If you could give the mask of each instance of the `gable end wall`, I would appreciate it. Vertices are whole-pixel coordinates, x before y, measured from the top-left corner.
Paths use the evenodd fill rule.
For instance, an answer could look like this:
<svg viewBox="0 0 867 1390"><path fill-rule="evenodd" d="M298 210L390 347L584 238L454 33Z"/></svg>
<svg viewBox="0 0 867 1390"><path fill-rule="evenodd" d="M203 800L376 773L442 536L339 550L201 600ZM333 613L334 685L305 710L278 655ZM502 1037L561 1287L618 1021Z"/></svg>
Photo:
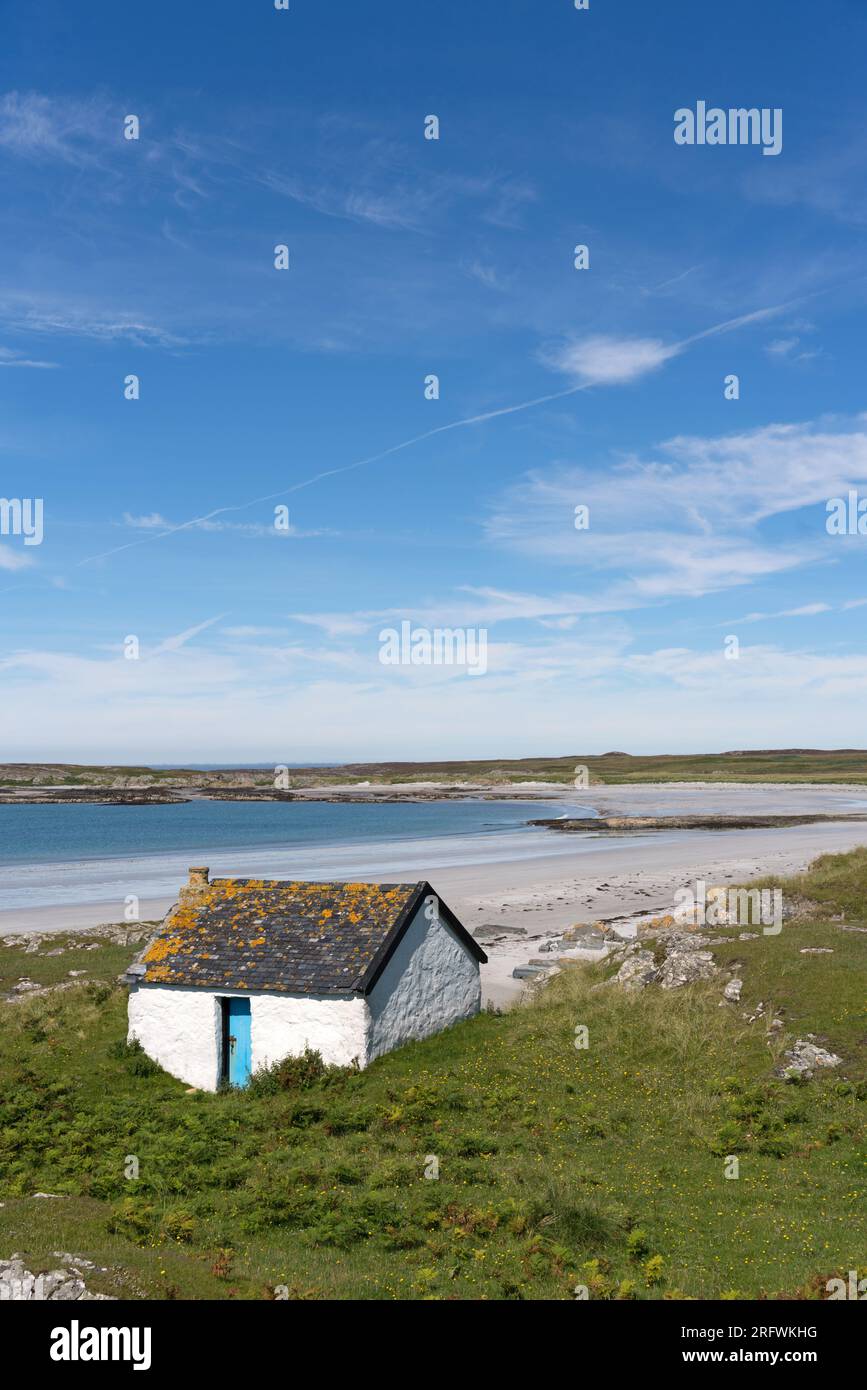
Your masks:
<svg viewBox="0 0 867 1390"><path fill-rule="evenodd" d="M370 1015L370 1036L368 1061L410 1040L424 1038L478 1012L481 1005L481 986L479 964L443 920L428 922L421 902L410 925L367 999Z"/></svg>

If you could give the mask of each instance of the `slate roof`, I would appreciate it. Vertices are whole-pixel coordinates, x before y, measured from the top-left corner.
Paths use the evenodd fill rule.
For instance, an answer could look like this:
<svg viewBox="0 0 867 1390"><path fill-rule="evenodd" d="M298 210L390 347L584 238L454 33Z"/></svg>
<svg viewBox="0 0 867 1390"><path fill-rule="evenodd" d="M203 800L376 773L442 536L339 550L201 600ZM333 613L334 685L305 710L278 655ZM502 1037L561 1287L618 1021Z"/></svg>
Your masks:
<svg viewBox="0 0 867 1390"><path fill-rule="evenodd" d="M316 882L227 878L212 880L193 901L185 898L167 916L159 933L140 958L146 970L139 983L321 994L369 993L425 897L436 894L427 882L395 884ZM437 897L439 913L475 959L484 964L488 958L450 910Z"/></svg>

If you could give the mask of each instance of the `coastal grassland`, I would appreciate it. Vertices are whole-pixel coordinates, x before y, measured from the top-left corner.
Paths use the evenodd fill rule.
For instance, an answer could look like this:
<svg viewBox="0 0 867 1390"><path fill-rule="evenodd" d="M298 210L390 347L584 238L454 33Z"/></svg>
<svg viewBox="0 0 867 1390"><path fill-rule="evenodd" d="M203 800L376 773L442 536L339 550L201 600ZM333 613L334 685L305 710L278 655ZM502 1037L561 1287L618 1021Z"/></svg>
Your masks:
<svg viewBox="0 0 867 1390"><path fill-rule="evenodd" d="M864 1011L867 935L842 929L866 916L867 850L822 858L798 883L798 892L824 905L774 936L714 946L719 961L735 963L744 984L742 1004L720 1007L721 982L669 992L595 989L607 973L604 966L567 967L532 1003L503 1015L486 1014L380 1059L364 1072L322 1070L311 1057L258 1078L250 1093L192 1094L125 1043L126 992L106 969L105 979L0 1007L0 1259L19 1250L32 1270L52 1266L52 1250L70 1250L107 1269L87 1277L91 1288L134 1298L263 1298L284 1284L293 1298L571 1298L580 1283L596 1298L823 1296L825 1280L854 1268L867 1273L867 1176L864 1169L867 1041ZM798 1085L772 1078L772 1068L787 1041L811 1032L844 1058L843 1067ZM766 1031L774 1009L785 1011L783 1036ZM724 1178L728 1155L739 1157L740 1177ZM128 1154L138 1157L138 1180L123 1176ZM589 1028L589 1048L576 1049L576 1026ZM801 955L803 946L829 945L830 955ZM423 1177L434 1154L440 1166L437 1181ZM761 1000L765 1015L747 1022Z"/></svg>
<svg viewBox="0 0 867 1390"><path fill-rule="evenodd" d="M393 763L354 765L335 770L337 781L360 777L376 782L455 781L489 782L494 785L525 781L544 781L573 786L577 767L587 767L591 783L622 784L682 782L767 782L867 784L867 750L815 750L803 749L750 751L713 754L633 756L622 751L598 755L577 754L551 758L424 763ZM311 782L326 781L319 769L307 771Z"/></svg>
<svg viewBox="0 0 867 1390"><path fill-rule="evenodd" d="M70 972L83 971L100 979L112 979L125 970L134 954L130 946L119 945L109 940L101 940L94 934L84 935L51 933L37 954L15 947L0 949L0 994L7 993L23 977L40 986L55 986L71 978ZM62 950L62 955L51 954L58 949Z"/></svg>

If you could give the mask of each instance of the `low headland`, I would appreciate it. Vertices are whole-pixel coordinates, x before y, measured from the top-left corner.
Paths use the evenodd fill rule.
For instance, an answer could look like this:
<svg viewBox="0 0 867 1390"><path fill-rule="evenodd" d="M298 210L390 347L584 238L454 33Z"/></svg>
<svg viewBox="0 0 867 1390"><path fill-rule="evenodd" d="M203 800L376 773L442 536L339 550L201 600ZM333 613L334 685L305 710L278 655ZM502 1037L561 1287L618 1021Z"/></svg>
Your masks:
<svg viewBox="0 0 867 1390"><path fill-rule="evenodd" d="M193 799L308 800L414 800L495 796L542 799L551 788L564 790L577 785L703 784L832 784L867 786L867 750L786 749L733 751L711 754L634 756L624 752L515 759L361 763L338 765L199 769L53 763L0 763L0 803L69 801L155 804Z"/></svg>

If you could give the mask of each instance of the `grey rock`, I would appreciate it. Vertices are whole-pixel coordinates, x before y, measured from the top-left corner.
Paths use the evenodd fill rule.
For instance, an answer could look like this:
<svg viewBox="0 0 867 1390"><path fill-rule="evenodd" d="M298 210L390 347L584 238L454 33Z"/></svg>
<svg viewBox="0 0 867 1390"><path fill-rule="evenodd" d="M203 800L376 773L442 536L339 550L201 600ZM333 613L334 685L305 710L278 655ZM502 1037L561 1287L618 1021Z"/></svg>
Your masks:
<svg viewBox="0 0 867 1390"><path fill-rule="evenodd" d="M68 1277L64 1271L53 1271L43 1277L43 1290L41 1297L47 1300L56 1301L69 1301L78 1300L86 1289L83 1280L73 1277ZM36 1298L41 1296L37 1293Z"/></svg>
<svg viewBox="0 0 867 1390"><path fill-rule="evenodd" d="M743 985L743 981L738 978L732 978L726 985L723 992L725 999L732 1002L739 1002Z"/></svg>
<svg viewBox="0 0 867 1390"><path fill-rule="evenodd" d="M668 990L680 987L701 980L711 979L719 972L711 952L698 950L676 950L668 955L659 972L659 981L661 988Z"/></svg>
<svg viewBox="0 0 867 1390"><path fill-rule="evenodd" d="M626 989L633 990L644 988L657 980L659 971L652 952L645 950L638 949L629 953L612 981Z"/></svg>
<svg viewBox="0 0 867 1390"><path fill-rule="evenodd" d="M798 1039L791 1048L784 1052L782 1060L774 1071L775 1075L787 1080L792 1080L800 1078L811 1079L817 1070L838 1067L842 1062L842 1058L808 1040Z"/></svg>
<svg viewBox="0 0 867 1390"><path fill-rule="evenodd" d="M20 1255L14 1254L9 1261L0 1261L0 1301L69 1301L88 1300L112 1301L111 1296L89 1292L77 1268L60 1268L36 1275L26 1269Z"/></svg>
<svg viewBox="0 0 867 1390"><path fill-rule="evenodd" d="M494 924L483 924L473 930L472 934L479 942L490 942L515 937L523 937L527 935L525 928Z"/></svg>

